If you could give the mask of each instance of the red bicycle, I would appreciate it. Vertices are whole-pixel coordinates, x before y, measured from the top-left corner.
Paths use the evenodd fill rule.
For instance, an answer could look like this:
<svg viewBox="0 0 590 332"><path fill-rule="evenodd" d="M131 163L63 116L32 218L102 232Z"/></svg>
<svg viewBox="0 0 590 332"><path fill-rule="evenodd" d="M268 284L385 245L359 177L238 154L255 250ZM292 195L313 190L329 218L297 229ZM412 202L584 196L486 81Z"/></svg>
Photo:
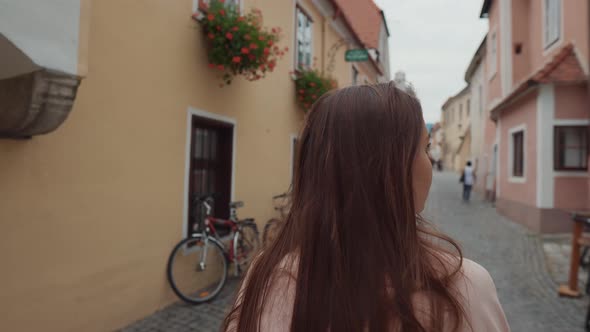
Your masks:
<svg viewBox="0 0 590 332"><path fill-rule="evenodd" d="M212 217L212 207L214 203L213 195L204 195L196 198L193 205L197 216L200 211L204 213L196 224L196 230L188 237L179 242L172 251L169 257L167 267L167 276L171 287L177 296L184 301L191 304L198 304L212 300L220 293L227 279L229 265L233 262L235 269L235 276L239 276L247 270L249 264L259 248L258 230L253 218L238 220L236 209L244 205L243 202L230 202L230 219L224 219Z"/></svg>

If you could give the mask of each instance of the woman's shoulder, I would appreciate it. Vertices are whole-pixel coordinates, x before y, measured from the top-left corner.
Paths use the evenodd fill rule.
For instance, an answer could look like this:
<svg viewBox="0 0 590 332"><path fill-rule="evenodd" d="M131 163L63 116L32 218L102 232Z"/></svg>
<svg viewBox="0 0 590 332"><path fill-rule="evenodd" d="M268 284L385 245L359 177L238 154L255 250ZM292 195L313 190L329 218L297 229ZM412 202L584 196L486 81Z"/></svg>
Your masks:
<svg viewBox="0 0 590 332"><path fill-rule="evenodd" d="M458 292L462 295L463 305L468 320L471 324L474 331L510 331L505 315L498 298L495 284L489 272L481 265L469 259L464 259L461 268L462 272L456 281L456 287Z"/></svg>
<svg viewBox="0 0 590 332"><path fill-rule="evenodd" d="M468 282L475 285L482 286L491 286L495 288L492 278L488 270L481 265L469 259L464 258L461 266L463 278L462 279L463 282Z"/></svg>

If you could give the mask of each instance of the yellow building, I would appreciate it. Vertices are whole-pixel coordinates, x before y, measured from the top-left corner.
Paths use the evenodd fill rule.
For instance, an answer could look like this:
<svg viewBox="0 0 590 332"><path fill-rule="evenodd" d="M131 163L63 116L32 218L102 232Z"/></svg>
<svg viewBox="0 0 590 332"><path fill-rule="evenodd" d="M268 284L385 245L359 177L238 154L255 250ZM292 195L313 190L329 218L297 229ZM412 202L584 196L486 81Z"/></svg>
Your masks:
<svg viewBox="0 0 590 332"><path fill-rule="evenodd" d="M317 58L318 69L330 72L340 87L355 83L389 81L387 30L383 15L371 0L249 0L235 1L245 12L254 7L262 9L265 26L282 28L284 35L281 44L291 50L267 78L254 82L239 79L220 89L217 70L208 68L206 42L199 25L191 17L199 6L198 0L63 0L58 3L42 0L11 1L0 10L0 140L0 259L3 263L0 320L0 331L110 331L124 326L176 301L165 279L166 258L175 243L190 231L188 196L210 189L222 193L222 204L234 199L246 201L240 217L255 217L260 227L275 214L270 197L285 191L291 182L293 150L304 114L296 105L294 82L289 74L302 57ZM346 49L371 48L368 62L346 63ZM358 12L371 14L378 20L359 20ZM216 214L227 215L226 209L218 208Z"/></svg>
<svg viewBox="0 0 590 332"><path fill-rule="evenodd" d="M441 120L443 135L443 156L442 158L445 169L452 170L458 172L464 168L466 163L471 157L471 133L470 90L469 85L454 96L448 98L442 107L442 116Z"/></svg>

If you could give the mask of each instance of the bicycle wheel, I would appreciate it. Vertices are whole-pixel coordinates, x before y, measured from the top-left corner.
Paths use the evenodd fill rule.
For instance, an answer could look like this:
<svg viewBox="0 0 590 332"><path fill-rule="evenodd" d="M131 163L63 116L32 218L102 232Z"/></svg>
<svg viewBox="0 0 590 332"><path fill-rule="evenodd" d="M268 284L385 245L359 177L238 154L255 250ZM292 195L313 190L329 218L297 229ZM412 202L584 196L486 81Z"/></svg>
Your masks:
<svg viewBox="0 0 590 332"><path fill-rule="evenodd" d="M257 225L253 222L249 222L249 223L241 225L238 231L235 235L236 239L236 259L239 269L241 273L245 272L254 257L260 249L260 241L259 241Z"/></svg>
<svg viewBox="0 0 590 332"><path fill-rule="evenodd" d="M209 301L217 296L226 282L227 276L228 263L222 246L214 238L210 237L205 238L203 235L198 234L183 240L176 245L169 257L167 267L167 274L170 285L177 296L184 301L191 304L197 304Z"/></svg>

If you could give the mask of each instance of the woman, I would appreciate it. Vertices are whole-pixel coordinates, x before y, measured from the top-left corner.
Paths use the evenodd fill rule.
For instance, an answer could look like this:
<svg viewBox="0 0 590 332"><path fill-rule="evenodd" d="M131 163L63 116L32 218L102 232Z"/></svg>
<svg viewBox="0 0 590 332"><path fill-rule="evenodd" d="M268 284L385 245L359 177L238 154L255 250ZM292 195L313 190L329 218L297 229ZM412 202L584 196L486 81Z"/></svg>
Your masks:
<svg viewBox="0 0 590 332"><path fill-rule="evenodd" d="M418 100L390 84L352 87L332 92L320 98L309 113L300 140L290 212L283 230L273 244L255 260L243 284L232 310L225 320L223 330L232 332L277 331L315 332L373 331L509 331L494 285L487 271L475 263L463 259L458 245L450 238L434 230L418 213L423 210L432 179L432 168L428 154L428 136Z"/></svg>

